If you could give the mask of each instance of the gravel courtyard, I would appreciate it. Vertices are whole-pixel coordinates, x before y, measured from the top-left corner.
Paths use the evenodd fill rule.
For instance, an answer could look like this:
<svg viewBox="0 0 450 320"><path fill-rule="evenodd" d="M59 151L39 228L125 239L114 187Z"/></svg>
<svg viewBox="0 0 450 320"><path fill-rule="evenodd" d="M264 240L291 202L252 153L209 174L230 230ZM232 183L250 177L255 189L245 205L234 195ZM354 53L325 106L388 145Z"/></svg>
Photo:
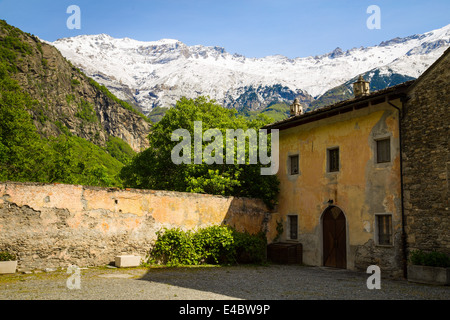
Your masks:
<svg viewBox="0 0 450 320"><path fill-rule="evenodd" d="M366 300L450 300L450 287L411 283L405 280L381 279L381 289L368 290L366 283L369 274L337 269L288 265L271 265L267 266L194 267L186 268L81 268L80 289L68 289L67 281L71 275L64 270L27 274L0 275L0 300L233 300L237 299L254 300L321 300L325 299Z"/></svg>

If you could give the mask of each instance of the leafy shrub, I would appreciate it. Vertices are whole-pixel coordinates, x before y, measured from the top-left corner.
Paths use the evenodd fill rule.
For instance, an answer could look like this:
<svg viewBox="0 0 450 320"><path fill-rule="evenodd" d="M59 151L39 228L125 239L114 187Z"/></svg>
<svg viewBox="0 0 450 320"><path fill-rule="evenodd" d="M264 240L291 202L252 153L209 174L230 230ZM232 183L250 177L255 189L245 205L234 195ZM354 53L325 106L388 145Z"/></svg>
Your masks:
<svg viewBox="0 0 450 320"><path fill-rule="evenodd" d="M236 252L236 256L237 262L244 263L255 263L259 264L263 263L266 259L266 255L267 239L263 231L255 235L252 235L247 232L238 232L234 230L234 234Z"/></svg>
<svg viewBox="0 0 450 320"><path fill-rule="evenodd" d="M234 235L230 228L218 226L209 227L200 229L194 234L193 238L194 244L199 256L202 258L202 261L213 264L222 263L230 263L234 262L234 258L236 253Z"/></svg>
<svg viewBox="0 0 450 320"><path fill-rule="evenodd" d="M157 232L157 239L155 245L150 253L149 263L161 263L168 266L189 265L197 265L206 263L215 264L254 263L262 263L265 261L266 243L266 238L263 233L252 235L246 232L239 232L227 226L210 226L212 227L201 228L196 231L184 231L178 228L168 229L164 229Z"/></svg>
<svg viewBox="0 0 450 320"><path fill-rule="evenodd" d="M12 261L16 260L16 256L15 255L8 252L0 252L0 261Z"/></svg>
<svg viewBox="0 0 450 320"><path fill-rule="evenodd" d="M420 250L415 250L410 252L410 259L411 263L415 265L419 265L439 267L450 267L450 257L443 253L434 251L427 253Z"/></svg>
<svg viewBox="0 0 450 320"><path fill-rule="evenodd" d="M184 265L197 265L199 262L199 256L193 242L192 232L188 231L183 231L177 227L173 229L166 229L157 232L157 240L155 246L152 251L153 261L151 262L159 262L169 266Z"/></svg>

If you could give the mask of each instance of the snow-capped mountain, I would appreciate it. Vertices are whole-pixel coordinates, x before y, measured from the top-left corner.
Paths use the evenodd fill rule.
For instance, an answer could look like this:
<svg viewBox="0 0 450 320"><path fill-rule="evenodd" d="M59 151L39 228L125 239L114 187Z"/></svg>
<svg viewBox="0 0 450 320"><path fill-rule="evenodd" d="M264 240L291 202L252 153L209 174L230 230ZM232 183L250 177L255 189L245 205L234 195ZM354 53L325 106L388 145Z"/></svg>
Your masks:
<svg viewBox="0 0 450 320"><path fill-rule="evenodd" d="M144 113L149 113L155 106L170 107L182 96L193 98L199 95L207 95L225 106L239 108L245 107L246 97L251 97L252 104L247 108L256 109L262 108L272 101L292 101L297 95L306 105L330 89L336 87L360 74L376 69L382 75L393 73L416 78L434 62L450 45L450 24L445 27L422 34L385 41L376 46L355 48L345 51L339 48L328 54L292 59L279 55L269 56L262 58L247 58L241 55L229 53L222 47L188 46L178 40L166 39L150 42L139 41L127 38L117 39L105 34L95 35L84 35L70 38L60 39L52 43L64 56L88 75L107 87L120 98L132 102L141 108Z"/></svg>

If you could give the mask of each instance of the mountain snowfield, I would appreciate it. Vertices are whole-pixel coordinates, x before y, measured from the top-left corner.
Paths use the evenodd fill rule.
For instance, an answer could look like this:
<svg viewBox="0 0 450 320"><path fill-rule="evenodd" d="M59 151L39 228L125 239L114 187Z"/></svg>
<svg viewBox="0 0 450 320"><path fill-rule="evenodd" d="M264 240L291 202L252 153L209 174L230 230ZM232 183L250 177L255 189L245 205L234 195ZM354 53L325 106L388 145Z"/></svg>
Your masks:
<svg viewBox="0 0 450 320"><path fill-rule="evenodd" d="M149 42L139 41L127 38L117 39L105 34L95 35L83 35L70 38L60 39L51 43L70 61L121 99L130 101L137 105L147 114L156 106L169 107L181 97L195 98L200 95L207 95L226 106L230 106L250 88L267 87L278 85L286 87L296 95L311 96L317 98L328 90L341 84L364 72L377 69L384 73L396 73L416 78L434 62L450 45L450 24L445 27L422 34L385 41L376 46L355 48L345 51L338 48L329 54L292 59L279 55L269 56L262 58L249 58L236 54L232 55L220 47L208 47L200 45L188 46L178 40L166 39Z"/></svg>

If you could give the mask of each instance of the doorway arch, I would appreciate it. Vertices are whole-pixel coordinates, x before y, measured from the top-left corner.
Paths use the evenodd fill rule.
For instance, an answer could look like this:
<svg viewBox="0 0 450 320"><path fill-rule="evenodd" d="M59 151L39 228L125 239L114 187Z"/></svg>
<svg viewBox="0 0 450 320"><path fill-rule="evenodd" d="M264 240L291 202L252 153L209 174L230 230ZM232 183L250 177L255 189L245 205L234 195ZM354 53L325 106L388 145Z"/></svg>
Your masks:
<svg viewBox="0 0 450 320"><path fill-rule="evenodd" d="M330 206L322 213L322 233L323 255L323 265L328 267L341 268L347 268L347 226L345 214L338 206Z"/></svg>

